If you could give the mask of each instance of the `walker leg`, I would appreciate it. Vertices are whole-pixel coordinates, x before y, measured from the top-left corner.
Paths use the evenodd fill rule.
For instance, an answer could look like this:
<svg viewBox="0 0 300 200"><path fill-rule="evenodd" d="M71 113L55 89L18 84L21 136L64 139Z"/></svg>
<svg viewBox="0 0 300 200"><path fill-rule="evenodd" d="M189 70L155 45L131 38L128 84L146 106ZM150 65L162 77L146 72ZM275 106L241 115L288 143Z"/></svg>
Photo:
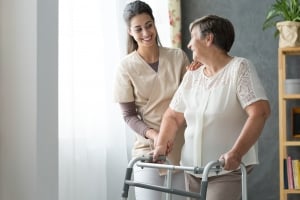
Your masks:
<svg viewBox="0 0 300 200"><path fill-rule="evenodd" d="M172 172L169 168L167 171L166 180L166 187L171 189L172 185ZM172 194L170 193L166 193L166 200L172 200Z"/></svg>

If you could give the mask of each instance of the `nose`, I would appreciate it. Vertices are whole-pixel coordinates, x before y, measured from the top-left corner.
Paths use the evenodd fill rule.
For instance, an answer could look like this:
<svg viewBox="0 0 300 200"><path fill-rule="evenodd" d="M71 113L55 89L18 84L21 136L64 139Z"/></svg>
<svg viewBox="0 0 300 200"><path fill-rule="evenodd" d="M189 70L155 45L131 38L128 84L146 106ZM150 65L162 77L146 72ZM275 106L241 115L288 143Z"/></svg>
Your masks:
<svg viewBox="0 0 300 200"><path fill-rule="evenodd" d="M190 40L187 46L188 49L191 49L191 42Z"/></svg>
<svg viewBox="0 0 300 200"><path fill-rule="evenodd" d="M146 28L143 28L142 34L144 35L142 36L148 36L150 31Z"/></svg>

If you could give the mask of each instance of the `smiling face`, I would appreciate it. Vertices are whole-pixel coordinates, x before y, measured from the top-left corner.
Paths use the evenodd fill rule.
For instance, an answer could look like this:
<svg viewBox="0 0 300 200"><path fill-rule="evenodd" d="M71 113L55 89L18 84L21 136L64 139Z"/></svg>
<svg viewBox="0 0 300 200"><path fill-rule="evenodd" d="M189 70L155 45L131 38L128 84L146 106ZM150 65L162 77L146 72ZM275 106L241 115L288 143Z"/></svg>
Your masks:
<svg viewBox="0 0 300 200"><path fill-rule="evenodd" d="M134 18L131 19L130 26L128 32L135 40L137 42L139 47L149 47L157 44L156 40L157 34L156 28L153 20L148 14L144 13L132 17Z"/></svg>
<svg viewBox="0 0 300 200"><path fill-rule="evenodd" d="M205 53L207 45L208 45L207 40L205 36L201 36L200 30L197 25L196 28L195 26L191 31L191 38L189 44L188 42L188 47L193 53L193 60L200 62L203 62L202 58Z"/></svg>

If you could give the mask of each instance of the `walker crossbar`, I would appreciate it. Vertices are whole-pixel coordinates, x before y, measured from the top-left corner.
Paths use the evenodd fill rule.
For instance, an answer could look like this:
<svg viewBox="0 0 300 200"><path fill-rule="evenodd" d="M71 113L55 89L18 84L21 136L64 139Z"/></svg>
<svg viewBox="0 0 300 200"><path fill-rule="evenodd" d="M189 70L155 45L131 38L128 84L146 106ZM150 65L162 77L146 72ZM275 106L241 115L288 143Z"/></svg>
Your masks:
<svg viewBox="0 0 300 200"><path fill-rule="evenodd" d="M196 198L199 199L201 194L192 192L188 192L181 190L179 190L171 188L160 186L148 184L132 181L125 181L126 183L127 184L131 186L143 188L148 189L159 191L167 193L179 195L183 196Z"/></svg>
<svg viewBox="0 0 300 200"><path fill-rule="evenodd" d="M205 200L207 191L208 183L208 177L209 173L214 172L217 174L222 170L222 166L224 166L224 161L222 160L212 161L208 163L205 167L196 167L178 166L167 164L151 163L153 159L152 156L147 157L143 157L133 158L129 163L126 172L125 178L122 195L122 200L127 200L128 194L129 186L139 187L163 192L167 193L166 198L171 199L170 194L181 195L181 196L190 197L202 200ZM171 182L172 175L171 170L176 170L191 171L196 174L202 174L200 193L189 192L182 190L173 189L170 182ZM133 167L135 164L140 167L156 168L161 169L166 169L168 172L166 177L167 179L167 183L166 187L164 186L153 185L139 182L132 181L131 178ZM245 165L241 162L240 168L242 176L241 183L242 181L242 200L247 200L247 173ZM159 157L159 161L166 161L166 157Z"/></svg>
<svg viewBox="0 0 300 200"><path fill-rule="evenodd" d="M194 172L194 174L203 174L204 170L204 168L202 167L195 167L179 166L166 164L150 163L137 163L136 165L140 167L156 168L163 169L175 170L190 171ZM213 168L210 169L210 172L215 172L217 173L221 171L220 166L219 168L217 164L217 167Z"/></svg>

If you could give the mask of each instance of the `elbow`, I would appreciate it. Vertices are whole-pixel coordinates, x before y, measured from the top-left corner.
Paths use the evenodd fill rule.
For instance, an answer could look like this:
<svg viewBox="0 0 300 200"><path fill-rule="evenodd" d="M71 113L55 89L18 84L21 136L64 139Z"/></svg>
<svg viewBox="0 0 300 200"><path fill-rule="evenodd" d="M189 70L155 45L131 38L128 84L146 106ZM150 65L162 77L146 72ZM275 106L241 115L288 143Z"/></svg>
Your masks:
<svg viewBox="0 0 300 200"><path fill-rule="evenodd" d="M271 113L271 110L269 102L266 102L266 107L263 112L262 114L265 120L266 120L270 117Z"/></svg>
<svg viewBox="0 0 300 200"><path fill-rule="evenodd" d="M271 110L270 105L268 101L264 101L263 103L264 105L260 108L263 108L259 110L261 111L257 113L260 117L261 118L265 121L269 118L271 114Z"/></svg>
<svg viewBox="0 0 300 200"><path fill-rule="evenodd" d="M269 102L265 100L264 100L256 102L252 105L251 105L246 109L249 116L249 117L259 119L263 119L261 120L266 121L269 117L271 115L271 111Z"/></svg>

